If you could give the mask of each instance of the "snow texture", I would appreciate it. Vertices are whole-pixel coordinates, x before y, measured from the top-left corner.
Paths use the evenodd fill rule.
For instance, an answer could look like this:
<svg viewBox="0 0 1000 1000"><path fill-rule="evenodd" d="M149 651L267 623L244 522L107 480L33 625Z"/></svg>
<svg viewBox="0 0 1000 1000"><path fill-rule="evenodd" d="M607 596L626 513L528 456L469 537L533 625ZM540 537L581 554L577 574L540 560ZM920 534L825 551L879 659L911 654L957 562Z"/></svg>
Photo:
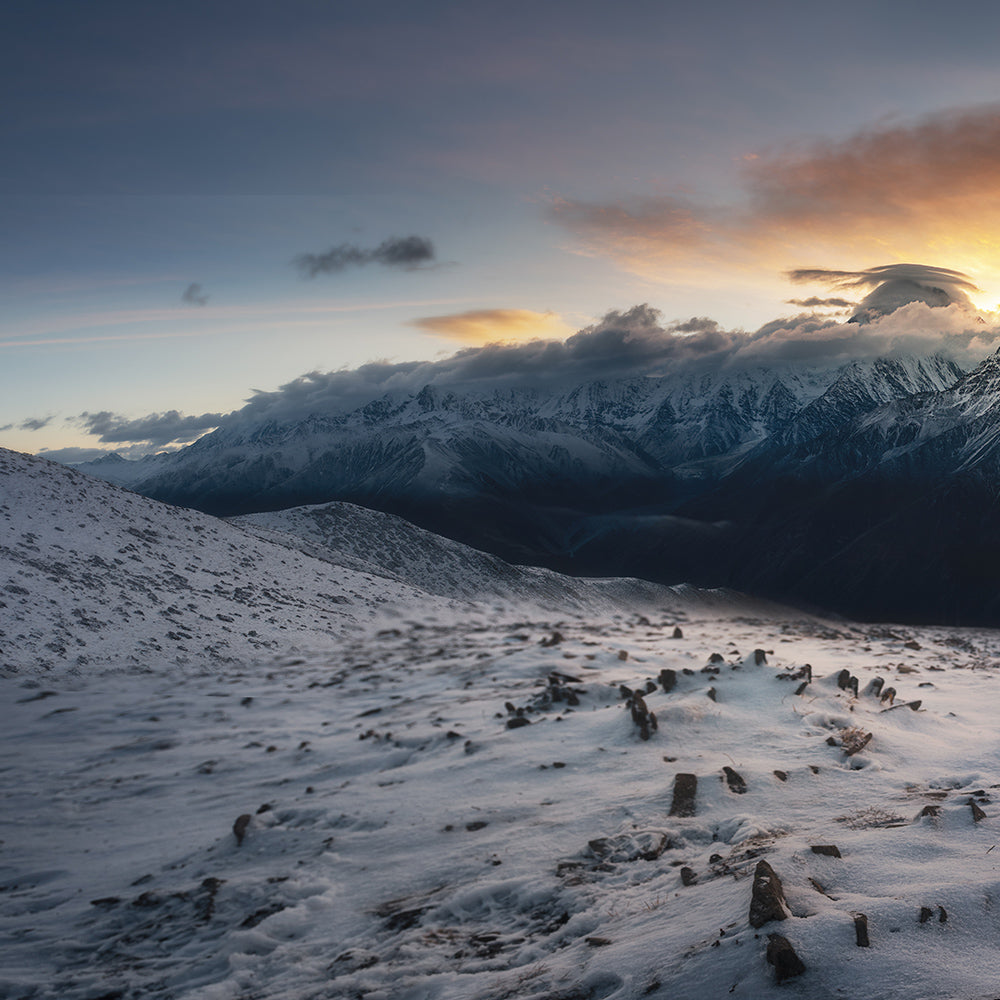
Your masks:
<svg viewBox="0 0 1000 1000"><path fill-rule="evenodd" d="M1000 975L1000 908L995 799L1000 778L994 704L1000 644L992 631L854 625L743 607L732 611L669 591L662 609L626 610L620 598L559 614L552 604L457 602L410 587L405 557L393 578L342 568L343 590L331 589L333 542L360 561L364 548L323 529L324 517L306 512L274 518L265 541L233 525L163 507L26 457L4 455L4 506L18 558L6 564L50 617L4 596L6 672L0 704L0 996L37 1000L282 998L619 1000L871 996L889 1000L994 998ZM124 626L112 601L134 599L150 618L176 596L170 572L188 577L191 604L207 618L241 601L216 595L208 569L236 573L246 558L275 596L252 595L246 614L302 615L302 625L261 634L289 648L235 646L246 621L232 624L226 656L188 648L186 665L161 650L140 657L118 631L149 635L135 612ZM60 620L71 633L82 591L92 594L99 633L79 624L90 658L28 670L26 656ZM785 919L750 926L751 893L761 859L780 880ZM321 605L333 624L324 632L306 595L318 582L355 603ZM805 968L778 985L774 933L786 939ZM321 559L272 540L293 524ZM676 776L693 794L693 816L673 808ZM83 578L92 555L120 567ZM231 559L224 570L195 563L198 555ZM657 721L643 740L638 704ZM271 580L283 558L290 567L279 591ZM390 595L395 618L387 623L377 596ZM124 531L137 551L112 554ZM225 586L246 586L250 567ZM293 638L312 650L291 655Z"/></svg>

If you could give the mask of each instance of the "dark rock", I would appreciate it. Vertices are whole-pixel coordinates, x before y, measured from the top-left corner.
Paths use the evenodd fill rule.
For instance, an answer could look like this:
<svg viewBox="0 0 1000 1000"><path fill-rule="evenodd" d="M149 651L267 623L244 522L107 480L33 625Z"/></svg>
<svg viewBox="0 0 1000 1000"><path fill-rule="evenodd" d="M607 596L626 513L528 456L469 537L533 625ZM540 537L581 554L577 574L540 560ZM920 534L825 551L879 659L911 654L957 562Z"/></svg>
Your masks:
<svg viewBox="0 0 1000 1000"><path fill-rule="evenodd" d="M596 838L588 842L588 848L594 856L604 862L613 863L629 863L637 861L654 861L672 846L668 836L660 831L638 831L633 833L625 833L609 837Z"/></svg>
<svg viewBox="0 0 1000 1000"><path fill-rule="evenodd" d="M933 915L933 910L926 906L922 906L919 915L919 923L923 924L929 921Z"/></svg>
<svg viewBox="0 0 1000 1000"><path fill-rule="evenodd" d="M644 740L648 740L652 732L657 730L658 726L655 714L649 710L641 694L633 692L628 702L633 722L639 727L640 737Z"/></svg>
<svg viewBox="0 0 1000 1000"><path fill-rule="evenodd" d="M774 770L773 773L775 777L779 780L783 782L787 781L788 776L786 772L781 770Z"/></svg>
<svg viewBox="0 0 1000 1000"><path fill-rule="evenodd" d="M676 817L693 817L696 813L695 803L697 788L697 778L694 774L679 773L675 776L672 802L669 815Z"/></svg>
<svg viewBox="0 0 1000 1000"><path fill-rule="evenodd" d="M836 845L812 845L811 850L813 854L828 856L841 859L842 855L839 849Z"/></svg>
<svg viewBox="0 0 1000 1000"><path fill-rule="evenodd" d="M717 693L714 687L710 687L707 692L707 696L714 702L717 701Z"/></svg>
<svg viewBox="0 0 1000 1000"><path fill-rule="evenodd" d="M976 823L987 818L987 815L972 798L969 802L973 819Z"/></svg>
<svg viewBox="0 0 1000 1000"><path fill-rule="evenodd" d="M943 906L938 906L939 918L939 922L943 924L947 922L948 916L946 911Z"/></svg>
<svg viewBox="0 0 1000 1000"><path fill-rule="evenodd" d="M918 814L917 818L929 817L934 818L938 817L940 813L940 806L928 804L924 806L920 813Z"/></svg>
<svg viewBox="0 0 1000 1000"><path fill-rule="evenodd" d="M880 696L880 700L883 704L887 701L892 704L896 696L896 689L892 686L883 689Z"/></svg>
<svg viewBox="0 0 1000 1000"><path fill-rule="evenodd" d="M550 648L563 642L564 638L560 632L554 631L551 636L544 638L540 641L540 645L546 648Z"/></svg>
<svg viewBox="0 0 1000 1000"><path fill-rule="evenodd" d="M651 680L647 680L645 687L645 694L651 694L657 690L657 684Z"/></svg>
<svg viewBox="0 0 1000 1000"><path fill-rule="evenodd" d="M618 651L617 657L619 661L627 661L629 657L628 651L624 649Z"/></svg>
<svg viewBox="0 0 1000 1000"><path fill-rule="evenodd" d="M476 820L468 823L464 826L467 831L474 832L484 828L489 825L487 821Z"/></svg>
<svg viewBox="0 0 1000 1000"><path fill-rule="evenodd" d="M286 904L279 902L274 902L258 909L246 917L239 925L243 928L253 928L270 916L282 911L286 908Z"/></svg>
<svg viewBox="0 0 1000 1000"><path fill-rule="evenodd" d="M693 869L687 866L683 866L680 870L680 877L683 886L688 887L697 883L697 876Z"/></svg>
<svg viewBox="0 0 1000 1000"><path fill-rule="evenodd" d="M716 664L723 663L724 659L723 655L716 652L713 652L709 657L709 664Z"/></svg>
<svg viewBox="0 0 1000 1000"><path fill-rule="evenodd" d="M90 901L90 905L102 908L110 908L118 905L121 901L120 897L110 896L108 897L102 897Z"/></svg>
<svg viewBox="0 0 1000 1000"><path fill-rule="evenodd" d="M866 687L863 693L876 697L880 696L885 682L883 678L877 677L872 679Z"/></svg>
<svg viewBox="0 0 1000 1000"><path fill-rule="evenodd" d="M739 773L731 767L725 765L723 769L729 789L736 794L744 794L747 790L746 782Z"/></svg>
<svg viewBox="0 0 1000 1000"><path fill-rule="evenodd" d="M659 673L659 681L665 693L672 691L676 685L677 677L676 671L664 668Z"/></svg>
<svg viewBox="0 0 1000 1000"><path fill-rule="evenodd" d="M237 842L237 846L241 845L246 835L248 827L252 818L250 814L241 814L235 821L232 828Z"/></svg>
<svg viewBox="0 0 1000 1000"><path fill-rule="evenodd" d="M595 936L585 938L585 942L591 947L603 947L612 944L611 939Z"/></svg>
<svg viewBox="0 0 1000 1000"><path fill-rule="evenodd" d="M783 936L776 934L769 934L766 955L767 962L775 968L777 982L780 983L787 979L800 975L806 971L806 967L796 953L788 940Z"/></svg>
<svg viewBox="0 0 1000 1000"><path fill-rule="evenodd" d="M843 737L841 744L844 750L846 756L852 756L856 754L866 747L871 740L873 735L871 732L864 733L859 730L849 730Z"/></svg>
<svg viewBox="0 0 1000 1000"><path fill-rule="evenodd" d="M683 631L679 626L675 626L673 630L672 637L674 639L683 639Z"/></svg>
<svg viewBox="0 0 1000 1000"><path fill-rule="evenodd" d="M522 716L517 716L506 721L506 729L515 729L530 725L530 720Z"/></svg>
<svg viewBox="0 0 1000 1000"><path fill-rule="evenodd" d="M868 919L866 915L862 913L854 914L854 921L856 936L856 943L857 947L870 947L870 943L868 931Z"/></svg>
<svg viewBox="0 0 1000 1000"><path fill-rule="evenodd" d="M796 695L802 695L810 683L807 681L803 681L797 688L795 692Z"/></svg>
<svg viewBox="0 0 1000 1000"><path fill-rule="evenodd" d="M919 650L923 647L915 640L909 640L903 643L903 645L906 648L914 650Z"/></svg>
<svg viewBox="0 0 1000 1000"><path fill-rule="evenodd" d="M766 652L762 649L755 649L753 653L754 661L755 665L759 666L767 663L767 659Z"/></svg>
<svg viewBox="0 0 1000 1000"><path fill-rule="evenodd" d="M780 879L766 860L760 860L755 870L749 913L749 922L752 927L758 928L773 920L785 920L788 914Z"/></svg>

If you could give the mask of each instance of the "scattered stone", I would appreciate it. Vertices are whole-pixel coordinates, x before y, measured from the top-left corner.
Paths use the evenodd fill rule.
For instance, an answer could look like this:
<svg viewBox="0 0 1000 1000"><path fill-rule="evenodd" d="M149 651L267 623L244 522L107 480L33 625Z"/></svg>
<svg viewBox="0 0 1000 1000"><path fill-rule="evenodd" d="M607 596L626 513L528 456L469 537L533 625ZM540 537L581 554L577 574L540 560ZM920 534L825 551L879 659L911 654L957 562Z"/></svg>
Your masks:
<svg viewBox="0 0 1000 1000"><path fill-rule="evenodd" d="M712 664L716 664L723 663L724 659L723 655L716 652L713 652L709 657L708 663Z"/></svg>
<svg viewBox="0 0 1000 1000"><path fill-rule="evenodd" d="M710 687L707 692L708 698L714 702L717 701L717 693L714 687Z"/></svg>
<svg viewBox="0 0 1000 1000"><path fill-rule="evenodd" d="M854 921L856 936L856 943L857 947L870 947L870 943L868 931L868 919L866 915L862 913L858 913L854 915Z"/></svg>
<svg viewBox="0 0 1000 1000"><path fill-rule="evenodd" d="M553 631L552 635L541 640L539 644L545 648L551 648L563 642L564 638L561 633L557 631Z"/></svg>
<svg viewBox="0 0 1000 1000"><path fill-rule="evenodd" d="M697 876L693 869L687 866L683 866L680 870L680 876L683 887L687 887L696 884L697 880Z"/></svg>
<svg viewBox="0 0 1000 1000"><path fill-rule="evenodd" d="M943 924L947 922L948 918L947 912L943 906L938 907L939 918L939 922Z"/></svg>
<svg viewBox="0 0 1000 1000"><path fill-rule="evenodd" d="M929 804L924 806L920 813L918 814L917 819L925 817L935 818L939 816L940 812L940 806Z"/></svg>
<svg viewBox="0 0 1000 1000"><path fill-rule="evenodd" d="M729 766L724 766L723 770L729 790L737 794L744 794L747 790L747 786L745 781L739 773Z"/></svg>
<svg viewBox="0 0 1000 1000"><path fill-rule="evenodd" d="M683 631L679 626L675 626L673 630L672 637L674 639L683 639Z"/></svg>
<svg viewBox="0 0 1000 1000"><path fill-rule="evenodd" d="M786 782L788 778L787 772L780 770L774 770L773 773L776 778L782 782Z"/></svg>
<svg viewBox="0 0 1000 1000"><path fill-rule="evenodd" d="M777 934L769 934L766 955L767 962L775 968L777 982L780 983L787 979L800 975L806 971L806 967L786 938Z"/></svg>
<svg viewBox="0 0 1000 1000"><path fill-rule="evenodd" d="M856 727L841 731L841 745L844 750L846 756L850 757L856 754L866 747L871 740L873 735L871 732L866 733Z"/></svg>
<svg viewBox="0 0 1000 1000"><path fill-rule="evenodd" d="M797 688L794 694L798 696L803 694L808 686L809 682L804 680Z"/></svg>
<svg viewBox="0 0 1000 1000"><path fill-rule="evenodd" d="M788 913L781 882L768 861L760 860L755 870L749 913L749 922L752 927L758 928L773 920L786 920Z"/></svg>
<svg viewBox="0 0 1000 1000"><path fill-rule="evenodd" d="M969 802L973 819L977 823L987 818L987 815L972 798Z"/></svg>
<svg viewBox="0 0 1000 1000"><path fill-rule="evenodd" d="M465 829L470 832L474 832L484 828L489 825L487 821L477 820L465 824Z"/></svg>
<svg viewBox="0 0 1000 1000"><path fill-rule="evenodd" d="M619 661L627 661L629 657L628 651L624 649L618 651L617 657Z"/></svg>
<svg viewBox="0 0 1000 1000"><path fill-rule="evenodd" d="M555 769L562 769L566 767L566 762L554 761L551 766Z"/></svg>
<svg viewBox="0 0 1000 1000"><path fill-rule="evenodd" d="M659 682L663 689L664 693L668 693L673 690L676 685L677 677L676 671L664 668L659 673Z"/></svg>
<svg viewBox="0 0 1000 1000"><path fill-rule="evenodd" d="M880 697L880 701L884 704L887 700L891 704L893 703L897 693L895 688L890 686L882 690Z"/></svg>
<svg viewBox="0 0 1000 1000"><path fill-rule="evenodd" d="M247 814L241 814L235 821L232 828L237 842L237 846L241 845L246 835L248 827L252 818L248 812Z"/></svg>
<svg viewBox="0 0 1000 1000"><path fill-rule="evenodd" d="M694 774L678 773L675 777L673 791L673 797L669 815L676 817L693 817L696 813L695 802L697 790L697 778Z"/></svg>
<svg viewBox="0 0 1000 1000"><path fill-rule="evenodd" d="M919 915L919 923L923 924L929 921L933 915L933 909L922 905Z"/></svg>
<svg viewBox="0 0 1000 1000"><path fill-rule="evenodd" d="M603 947L612 944L611 939L595 936L585 938L585 942L591 947Z"/></svg>
<svg viewBox="0 0 1000 1000"><path fill-rule="evenodd" d="M649 710L641 694L633 692L628 702L633 722L639 727L641 739L648 740L652 732L657 730L658 725L655 713Z"/></svg>
<svg viewBox="0 0 1000 1000"><path fill-rule="evenodd" d="M922 648L919 642L911 639L903 643L904 647L910 649L915 650L919 650Z"/></svg>
<svg viewBox="0 0 1000 1000"><path fill-rule="evenodd" d="M121 901L120 897L111 896L107 897L103 897L91 900L90 905L106 909L118 905Z"/></svg>
<svg viewBox="0 0 1000 1000"><path fill-rule="evenodd" d="M812 845L811 848L812 853L819 855L828 856L836 858L842 858L842 855L839 849L836 845Z"/></svg>
<svg viewBox="0 0 1000 1000"><path fill-rule="evenodd" d="M858 695L859 683L858 679L851 674L849 670L845 668L838 673L837 680L838 687L843 690L851 690L856 697Z"/></svg>
<svg viewBox="0 0 1000 1000"><path fill-rule="evenodd" d="M507 720L506 724L506 728L511 730L530 725L530 720L522 716L517 716Z"/></svg>
<svg viewBox="0 0 1000 1000"><path fill-rule="evenodd" d="M767 663L767 659L766 652L762 649L754 649L753 656L755 665L759 666Z"/></svg>
<svg viewBox="0 0 1000 1000"><path fill-rule="evenodd" d="M632 833L624 833L608 837L596 838L588 842L588 848L592 854L603 862L616 864L640 861L653 861L660 857L664 852L672 847L669 837L661 831L640 831Z"/></svg>

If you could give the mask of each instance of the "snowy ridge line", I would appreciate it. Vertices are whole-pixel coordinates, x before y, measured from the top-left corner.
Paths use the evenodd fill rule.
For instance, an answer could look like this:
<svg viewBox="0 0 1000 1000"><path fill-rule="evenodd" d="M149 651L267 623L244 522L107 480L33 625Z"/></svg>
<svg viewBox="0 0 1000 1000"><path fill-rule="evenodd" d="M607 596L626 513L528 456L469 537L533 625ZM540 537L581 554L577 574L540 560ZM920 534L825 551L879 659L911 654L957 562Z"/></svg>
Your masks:
<svg viewBox="0 0 1000 1000"><path fill-rule="evenodd" d="M95 997L202 1000L420 997L424 1000L685 1000L838 996L987 998L995 995L1000 880L994 860L1000 756L989 740L1000 655L996 633L682 614L652 621L633 616L598 622L400 623L374 637L347 637L329 654L199 673L7 681L12 697L0 702L0 739L11 765L0 772L4 850L0 854L0 995L48 1000L91 1000ZM768 964L772 934L785 938L802 968ZM762 862L781 885L774 898L755 900ZM644 738L634 710L638 693L658 723Z"/></svg>
<svg viewBox="0 0 1000 1000"><path fill-rule="evenodd" d="M200 669L329 648L355 629L367 634L409 617L425 621L488 620L503 608L569 615L608 615L625 610L660 610L708 602L738 606L739 597L625 580L573 580L545 570L517 567L417 528L400 519L345 504L225 521L184 508L171 507L46 460L0 449L0 612L0 673L107 670Z"/></svg>

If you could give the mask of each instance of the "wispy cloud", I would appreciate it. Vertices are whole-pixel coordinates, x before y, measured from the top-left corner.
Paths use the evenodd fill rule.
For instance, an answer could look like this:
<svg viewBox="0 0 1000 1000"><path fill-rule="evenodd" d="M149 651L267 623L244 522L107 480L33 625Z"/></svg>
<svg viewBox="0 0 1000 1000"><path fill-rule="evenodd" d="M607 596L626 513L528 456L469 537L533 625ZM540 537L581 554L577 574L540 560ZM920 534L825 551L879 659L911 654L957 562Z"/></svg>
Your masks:
<svg viewBox="0 0 1000 1000"><path fill-rule="evenodd" d="M480 345L495 342L565 337L574 332L555 312L542 312L520 309L486 309L413 319L410 324L426 333L470 344Z"/></svg>
<svg viewBox="0 0 1000 1000"><path fill-rule="evenodd" d="M550 216L577 236L581 252L610 255L631 270L650 276L697 270L718 280L720 267L787 267L790 259L856 259L861 253L903 259L929 255L946 256L969 269L1000 264L996 233L1000 225L1000 105L934 114L909 124L875 126L840 141L817 142L759 154L744 161L739 179L743 197L724 205L676 197L654 197L597 203L557 197L549 207Z"/></svg>
<svg viewBox="0 0 1000 1000"><path fill-rule="evenodd" d="M294 264L305 278L314 278L323 274L336 274L352 267L363 267L374 263L385 267L412 270L435 261L435 250L431 241L421 236L412 235L405 237L390 237L374 248L366 249L353 244L343 243L322 253L305 253L295 257Z"/></svg>
<svg viewBox="0 0 1000 1000"><path fill-rule="evenodd" d="M853 308L856 303L846 299L836 297L828 298L823 298L814 296L803 299L792 299L784 300L789 304L795 305L804 308Z"/></svg>

